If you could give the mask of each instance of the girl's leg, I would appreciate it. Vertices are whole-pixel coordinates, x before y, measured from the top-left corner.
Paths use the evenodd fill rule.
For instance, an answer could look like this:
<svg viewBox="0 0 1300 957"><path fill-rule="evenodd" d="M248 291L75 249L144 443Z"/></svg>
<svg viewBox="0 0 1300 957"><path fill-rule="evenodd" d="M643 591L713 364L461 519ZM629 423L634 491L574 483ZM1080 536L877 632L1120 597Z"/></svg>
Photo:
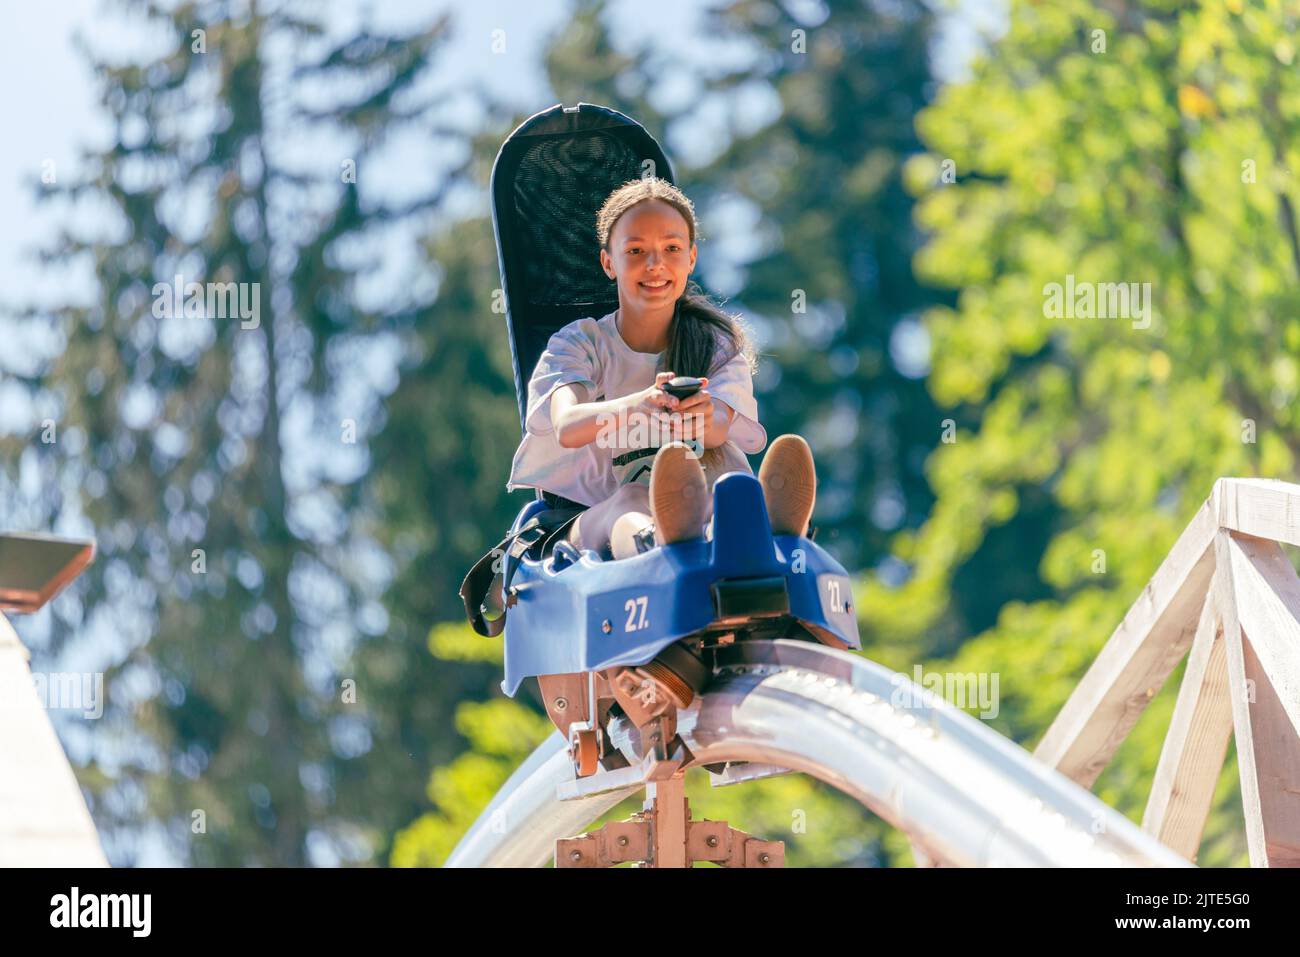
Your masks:
<svg viewBox="0 0 1300 957"><path fill-rule="evenodd" d="M680 449L668 448L659 450L652 473L650 486L634 485L627 487L643 490L625 495L633 507L613 518L608 539L612 557L617 560L642 553L635 537L653 523L655 544L660 545L702 538L702 527L709 517L711 501L706 494L703 474L697 462L684 445Z"/></svg>
<svg viewBox="0 0 1300 957"><path fill-rule="evenodd" d="M610 535L610 551L615 560L634 556L640 553L636 540L637 535L652 523L652 518L644 512L633 511L627 512L615 519Z"/></svg>
<svg viewBox="0 0 1300 957"><path fill-rule="evenodd" d="M705 476L699 461L687 446L675 441L660 449L656 455L649 487L634 483L621 487L608 499L582 512L569 531L568 539L582 548L601 551L608 545L615 560L639 554L635 539L635 535L653 522L657 545L703 538L703 527L710 517L712 503L707 491Z"/></svg>
<svg viewBox="0 0 1300 957"><path fill-rule="evenodd" d="M608 545L615 559L637 554L633 535L651 523L648 487L633 483L619 488L612 496L581 513L570 529L567 539L579 547L599 552Z"/></svg>

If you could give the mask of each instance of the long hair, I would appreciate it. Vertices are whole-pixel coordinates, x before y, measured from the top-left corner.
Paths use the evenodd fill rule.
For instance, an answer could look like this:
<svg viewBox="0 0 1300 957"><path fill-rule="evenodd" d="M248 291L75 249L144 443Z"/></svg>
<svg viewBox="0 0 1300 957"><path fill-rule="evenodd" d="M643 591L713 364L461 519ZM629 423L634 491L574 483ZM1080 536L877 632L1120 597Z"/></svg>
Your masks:
<svg viewBox="0 0 1300 957"><path fill-rule="evenodd" d="M662 367L679 375L699 377L710 375L738 354L743 355L752 372L756 364L755 353L748 333L739 315L729 315L713 302L694 281L688 281L682 295L676 301L668 335L669 343L662 357ZM698 224L692 202L672 184L656 176L629 181L617 188L606 198L597 215L596 227L599 243L608 253L614 227L621 216L638 204L653 200L665 202L675 208L687 223L690 243L694 244L698 238Z"/></svg>

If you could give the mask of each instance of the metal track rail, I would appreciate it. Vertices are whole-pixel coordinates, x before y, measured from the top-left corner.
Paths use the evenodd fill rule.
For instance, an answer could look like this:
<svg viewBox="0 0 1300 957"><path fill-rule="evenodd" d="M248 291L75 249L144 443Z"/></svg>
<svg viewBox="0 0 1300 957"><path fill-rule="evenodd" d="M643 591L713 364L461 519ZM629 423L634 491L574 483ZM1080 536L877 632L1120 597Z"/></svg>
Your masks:
<svg viewBox="0 0 1300 957"><path fill-rule="evenodd" d="M862 657L805 641L741 642L723 652L713 682L679 718L678 731L697 765L742 760L787 767L810 775L841 790L902 831L932 860L950 866L1188 866L1188 862L1092 795L989 728L900 675ZM555 840L573 836L640 786L564 801L557 800L556 786L575 777L558 732L540 747L510 779L449 857L448 867L543 866L552 859ZM616 720L609 728L611 739L633 758L630 729Z"/></svg>

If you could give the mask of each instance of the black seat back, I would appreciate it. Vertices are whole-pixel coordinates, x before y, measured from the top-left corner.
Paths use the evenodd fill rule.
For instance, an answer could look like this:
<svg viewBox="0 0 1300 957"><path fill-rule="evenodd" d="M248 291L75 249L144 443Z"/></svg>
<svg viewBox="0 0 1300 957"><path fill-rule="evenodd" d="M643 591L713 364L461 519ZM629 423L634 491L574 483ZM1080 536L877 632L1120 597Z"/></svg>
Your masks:
<svg viewBox="0 0 1300 957"><path fill-rule="evenodd" d="M528 381L551 335L569 322L586 317L600 318L618 307L616 284L600 268L595 216L608 195L625 182L650 174L673 183L672 167L656 140L634 119L609 108L581 102L571 109L558 104L527 119L505 140L494 163L491 181L493 219L507 312L507 321L522 425L526 415Z"/></svg>

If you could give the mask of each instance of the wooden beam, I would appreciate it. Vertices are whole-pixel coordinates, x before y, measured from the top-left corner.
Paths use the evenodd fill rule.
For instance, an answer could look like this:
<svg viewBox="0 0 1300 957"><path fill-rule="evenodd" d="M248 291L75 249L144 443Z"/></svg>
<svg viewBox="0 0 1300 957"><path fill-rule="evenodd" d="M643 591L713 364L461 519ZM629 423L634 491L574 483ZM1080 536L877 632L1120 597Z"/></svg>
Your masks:
<svg viewBox="0 0 1300 957"><path fill-rule="evenodd" d="M1247 535L1300 546L1300 485L1265 479L1234 479L1218 479L1210 500L1217 504L1217 523L1220 527Z"/></svg>
<svg viewBox="0 0 1300 957"><path fill-rule="evenodd" d="M1200 610L1214 571L1214 540L1218 527L1218 504L1214 493L1197 512L1077 686L1035 750L1033 755L1085 787L1091 787L1137 720L1142 711L1191 645Z"/></svg>
<svg viewBox="0 0 1300 957"><path fill-rule="evenodd" d="M1253 687L1255 701L1249 705L1258 814L1263 838L1262 857L1268 867L1300 867L1300 743L1286 727L1284 712L1276 689L1254 653L1249 633L1243 631L1242 653L1244 674L1248 687Z"/></svg>
<svg viewBox="0 0 1300 957"><path fill-rule="evenodd" d="M1229 533L1228 548L1232 563L1231 573L1239 622L1276 691L1294 733L1300 737L1300 579L1280 546L1276 542Z"/></svg>
<svg viewBox="0 0 1300 957"><path fill-rule="evenodd" d="M1281 549L1275 543L1244 539L1224 531L1215 540L1220 572L1215 578L1215 593L1222 616L1248 849L1252 866L1300 866L1300 743L1294 722L1295 700L1286 700L1300 670L1300 645L1293 645L1286 655L1285 636L1295 634L1298 605L1294 582L1288 585L1276 562ZM1267 663L1257 652L1266 648ZM1245 630L1247 620L1256 631Z"/></svg>
<svg viewBox="0 0 1300 957"><path fill-rule="evenodd" d="M1217 781L1224 762L1233 727L1225 647L1213 595L1207 593L1144 815L1141 827L1190 861L1196 860Z"/></svg>

